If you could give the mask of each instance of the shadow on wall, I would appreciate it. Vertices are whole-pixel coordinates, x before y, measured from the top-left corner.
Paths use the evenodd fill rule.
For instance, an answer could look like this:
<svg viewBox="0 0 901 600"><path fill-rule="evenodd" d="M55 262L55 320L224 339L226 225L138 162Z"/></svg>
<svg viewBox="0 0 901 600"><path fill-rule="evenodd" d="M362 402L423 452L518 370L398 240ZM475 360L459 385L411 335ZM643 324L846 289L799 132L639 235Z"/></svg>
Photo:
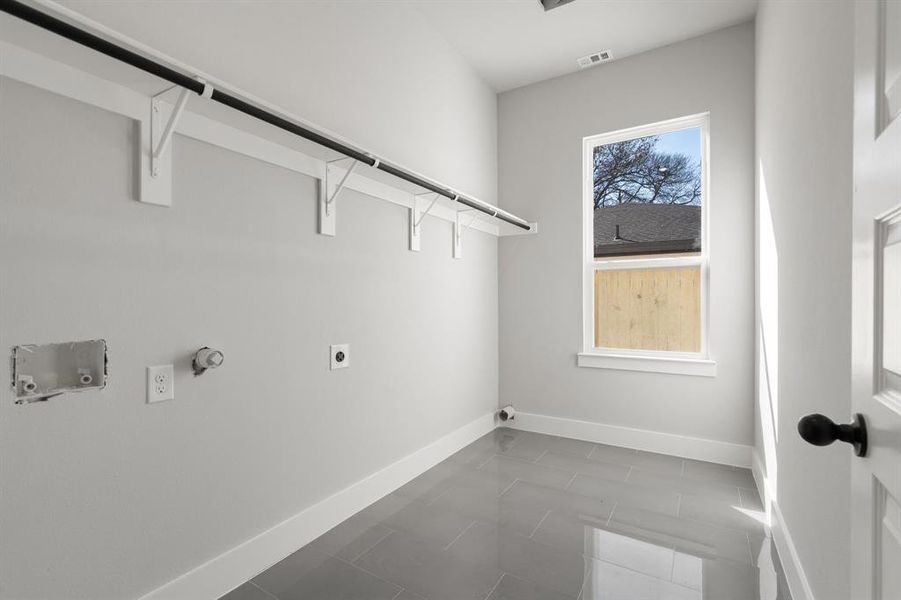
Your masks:
<svg viewBox="0 0 901 600"><path fill-rule="evenodd" d="M758 406L762 429L764 493L767 497L763 499L766 512L769 519L771 501L777 497L777 475L776 446L778 439L778 324L778 269L778 252L763 164L758 162L758 208L759 246L758 250L759 272L758 333L759 355L757 368L758 384Z"/></svg>

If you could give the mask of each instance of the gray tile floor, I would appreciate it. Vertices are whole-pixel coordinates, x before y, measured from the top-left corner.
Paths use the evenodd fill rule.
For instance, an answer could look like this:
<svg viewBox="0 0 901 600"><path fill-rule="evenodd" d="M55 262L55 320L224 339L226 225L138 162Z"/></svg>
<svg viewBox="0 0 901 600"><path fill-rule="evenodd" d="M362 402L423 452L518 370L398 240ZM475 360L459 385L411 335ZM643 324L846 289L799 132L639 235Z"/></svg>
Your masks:
<svg viewBox="0 0 901 600"><path fill-rule="evenodd" d="M784 578L760 515L761 504L749 470L508 429L497 429L349 519L227 595L220 600L413 600L566 600L788 600Z"/></svg>

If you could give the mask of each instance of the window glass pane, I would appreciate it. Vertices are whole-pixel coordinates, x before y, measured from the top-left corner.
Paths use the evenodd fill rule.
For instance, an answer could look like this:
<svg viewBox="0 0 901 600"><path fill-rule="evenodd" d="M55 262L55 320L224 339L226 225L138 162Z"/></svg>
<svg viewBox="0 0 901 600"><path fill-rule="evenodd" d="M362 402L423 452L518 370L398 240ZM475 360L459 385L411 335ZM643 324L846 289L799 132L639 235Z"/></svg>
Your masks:
<svg viewBox="0 0 901 600"><path fill-rule="evenodd" d="M639 255L697 253L701 251L701 207L702 203L701 142L701 129L696 127L658 135L638 138L595 147L593 154L594 254L596 258Z"/></svg>
<svg viewBox="0 0 901 600"><path fill-rule="evenodd" d="M664 268L604 270L595 270L595 347L608 348L689 352L701 352L700 266Z"/></svg>

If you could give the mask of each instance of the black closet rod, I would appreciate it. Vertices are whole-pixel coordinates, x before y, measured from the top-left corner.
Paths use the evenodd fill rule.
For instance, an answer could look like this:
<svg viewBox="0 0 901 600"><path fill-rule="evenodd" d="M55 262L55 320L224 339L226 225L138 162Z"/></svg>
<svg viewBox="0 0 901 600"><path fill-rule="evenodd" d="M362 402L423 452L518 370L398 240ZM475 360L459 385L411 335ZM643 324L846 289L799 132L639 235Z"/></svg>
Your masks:
<svg viewBox="0 0 901 600"><path fill-rule="evenodd" d="M499 208L458 194L396 166L381 161L371 155L326 136L218 89L212 89L211 99L246 114L397 177L437 194L526 230L532 229L528 222ZM201 95L208 89L208 84L113 43L15 0L0 0L0 10L49 31Z"/></svg>

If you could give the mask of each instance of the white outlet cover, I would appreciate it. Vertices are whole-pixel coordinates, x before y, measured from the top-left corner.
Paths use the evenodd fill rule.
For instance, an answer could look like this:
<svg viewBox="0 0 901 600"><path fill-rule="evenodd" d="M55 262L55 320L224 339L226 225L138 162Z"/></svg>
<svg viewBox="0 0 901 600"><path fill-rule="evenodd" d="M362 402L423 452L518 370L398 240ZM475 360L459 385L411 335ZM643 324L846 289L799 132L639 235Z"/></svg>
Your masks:
<svg viewBox="0 0 901 600"><path fill-rule="evenodd" d="M330 346L330 369L332 370L345 368L349 367L350 361L349 344L337 344Z"/></svg>
<svg viewBox="0 0 901 600"><path fill-rule="evenodd" d="M174 372L173 365L160 365L156 366L147 366L147 373L146 382L147 404L152 403L170 400L174 400Z"/></svg>

